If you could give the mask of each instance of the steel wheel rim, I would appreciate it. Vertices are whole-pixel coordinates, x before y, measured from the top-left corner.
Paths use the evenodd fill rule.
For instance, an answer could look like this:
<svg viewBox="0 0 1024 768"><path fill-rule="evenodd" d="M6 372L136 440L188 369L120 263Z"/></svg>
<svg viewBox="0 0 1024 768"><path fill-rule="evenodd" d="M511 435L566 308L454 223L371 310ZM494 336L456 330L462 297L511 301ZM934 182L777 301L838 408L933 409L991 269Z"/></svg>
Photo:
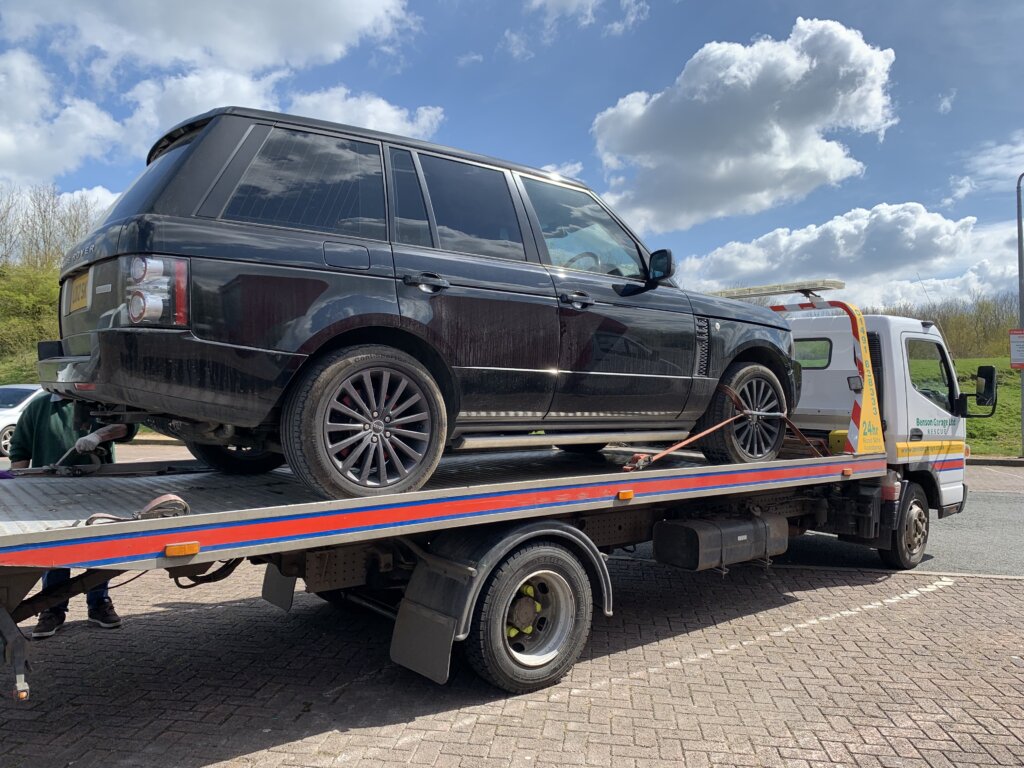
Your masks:
<svg viewBox="0 0 1024 768"><path fill-rule="evenodd" d="M324 418L322 434L325 447L336 470L348 481L367 488L381 488L399 483L416 470L426 457L432 432L432 421L427 399L421 387L408 375L393 368L380 366L360 370L347 377L335 391L329 402Z"/></svg>
<svg viewBox="0 0 1024 768"><path fill-rule="evenodd" d="M513 660L521 666L532 668L540 667L549 663L561 654L575 624L575 605L572 588L564 577L554 571L544 570L532 573L522 580L507 603L502 627L505 649Z"/></svg>
<svg viewBox="0 0 1024 768"><path fill-rule="evenodd" d="M766 418L759 416L753 416L737 421L733 428L737 443L743 452L751 458L758 458L767 455L773 447L782 429L781 419L775 418ZM743 405L745 410L775 413L782 412L781 402L774 388L769 381L760 377L756 377L747 381L737 394Z"/></svg>
<svg viewBox="0 0 1024 768"><path fill-rule="evenodd" d="M0 434L0 450L5 456L9 455L11 443L12 443L14 430L6 427Z"/></svg>
<svg viewBox="0 0 1024 768"><path fill-rule="evenodd" d="M906 541L908 553L912 556L919 554L926 545L928 530L928 511L915 499L910 502L907 513L906 532Z"/></svg>

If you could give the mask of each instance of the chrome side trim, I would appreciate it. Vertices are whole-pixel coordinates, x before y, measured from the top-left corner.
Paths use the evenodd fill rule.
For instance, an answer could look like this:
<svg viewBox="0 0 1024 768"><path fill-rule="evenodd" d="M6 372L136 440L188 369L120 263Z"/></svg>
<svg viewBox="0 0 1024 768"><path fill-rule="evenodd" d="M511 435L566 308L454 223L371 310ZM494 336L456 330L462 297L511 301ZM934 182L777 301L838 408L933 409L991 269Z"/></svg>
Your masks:
<svg viewBox="0 0 1024 768"><path fill-rule="evenodd" d="M465 436L453 441L451 448L455 450L477 450L489 448L512 448L560 445L621 442L625 443L675 441L681 440L688 436L689 432L685 430L663 430L658 431L608 432L560 433L555 432L541 435L511 435Z"/></svg>
<svg viewBox="0 0 1024 768"><path fill-rule="evenodd" d="M651 378L670 379L681 379L688 380L694 378L690 376L680 376L652 374L603 372L587 371L572 371L557 369L529 369L482 366L452 366L457 370L474 370L497 371L532 373L539 373L551 375L584 375Z"/></svg>

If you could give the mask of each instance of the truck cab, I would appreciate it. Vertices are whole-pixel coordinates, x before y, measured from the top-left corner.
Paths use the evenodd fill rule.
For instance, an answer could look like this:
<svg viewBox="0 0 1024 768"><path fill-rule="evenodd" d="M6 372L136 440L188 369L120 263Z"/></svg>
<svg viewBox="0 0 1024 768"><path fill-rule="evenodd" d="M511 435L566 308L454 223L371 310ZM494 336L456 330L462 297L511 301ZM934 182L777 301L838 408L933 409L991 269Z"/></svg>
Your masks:
<svg viewBox="0 0 1024 768"><path fill-rule="evenodd" d="M966 500L964 469L969 450L966 444L966 418L991 416L996 402L994 367L982 366L977 373L978 388L974 394L961 394L952 357L938 328L933 322L882 315L864 315L869 366L874 380L888 464L901 480L915 482L927 496L929 508L936 510L940 518L962 510ZM830 438L833 445L844 436L851 417L848 402L839 393L865 386L854 349L858 342L847 316L790 317L794 335L795 355L803 370L803 390L800 402L793 414L794 423L808 435ZM990 406L989 413L970 413L967 400L975 398L977 406Z"/></svg>

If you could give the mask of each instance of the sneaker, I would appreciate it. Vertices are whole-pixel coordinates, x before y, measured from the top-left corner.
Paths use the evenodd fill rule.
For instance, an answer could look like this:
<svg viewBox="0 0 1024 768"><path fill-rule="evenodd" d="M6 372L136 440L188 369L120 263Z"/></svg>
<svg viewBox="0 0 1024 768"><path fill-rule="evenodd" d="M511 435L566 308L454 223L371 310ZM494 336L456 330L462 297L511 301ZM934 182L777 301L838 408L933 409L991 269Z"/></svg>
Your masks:
<svg viewBox="0 0 1024 768"><path fill-rule="evenodd" d="M106 629L120 628L122 620L115 610L110 599L106 598L99 606L90 607L88 611L88 621Z"/></svg>
<svg viewBox="0 0 1024 768"><path fill-rule="evenodd" d="M66 616L64 612L56 609L47 609L39 614L38 622L34 628L31 635L33 639L44 639L53 636L64 623Z"/></svg>

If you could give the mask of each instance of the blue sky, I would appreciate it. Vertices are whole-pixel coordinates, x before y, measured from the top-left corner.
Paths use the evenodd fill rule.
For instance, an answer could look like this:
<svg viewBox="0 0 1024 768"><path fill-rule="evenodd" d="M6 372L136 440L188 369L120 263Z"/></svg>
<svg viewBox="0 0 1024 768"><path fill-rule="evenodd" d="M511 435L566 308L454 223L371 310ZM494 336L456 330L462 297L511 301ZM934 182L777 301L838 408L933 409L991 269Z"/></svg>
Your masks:
<svg viewBox="0 0 1024 768"><path fill-rule="evenodd" d="M92 3L51 0L45 3L0 2L0 184L48 183L107 202L136 176L153 141L173 123L214 106L236 104L277 109L412 135L537 166L557 166L592 185L655 247L671 247L679 260L681 285L704 289L827 276L848 280L847 295L863 303L960 296L1015 287L1014 181L1024 169L1024 106L1019 86L1024 66L1024 4L1016 2L864 2L641 0L437 0L289 4L254 0L243 5L182 0L174 6L117 0Z"/></svg>

